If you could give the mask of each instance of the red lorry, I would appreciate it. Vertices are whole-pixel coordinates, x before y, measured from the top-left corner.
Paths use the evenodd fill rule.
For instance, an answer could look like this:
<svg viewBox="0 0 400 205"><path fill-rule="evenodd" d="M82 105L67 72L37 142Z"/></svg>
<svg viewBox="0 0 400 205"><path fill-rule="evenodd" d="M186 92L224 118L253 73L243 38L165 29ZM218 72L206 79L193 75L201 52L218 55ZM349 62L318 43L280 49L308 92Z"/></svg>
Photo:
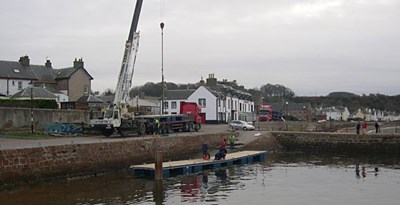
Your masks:
<svg viewBox="0 0 400 205"><path fill-rule="evenodd" d="M267 122L271 121L273 116L272 115L272 106L270 105L262 104L264 105L260 105L258 112L258 122Z"/></svg>

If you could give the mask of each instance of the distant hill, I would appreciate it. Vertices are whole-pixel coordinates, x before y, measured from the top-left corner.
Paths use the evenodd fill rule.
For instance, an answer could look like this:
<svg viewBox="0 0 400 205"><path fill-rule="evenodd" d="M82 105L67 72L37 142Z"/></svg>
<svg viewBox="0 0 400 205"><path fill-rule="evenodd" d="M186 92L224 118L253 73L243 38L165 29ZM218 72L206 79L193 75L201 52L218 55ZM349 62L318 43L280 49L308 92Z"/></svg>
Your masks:
<svg viewBox="0 0 400 205"><path fill-rule="evenodd" d="M329 93L327 97L355 97L360 95L353 94L355 93L345 92L332 92L330 93Z"/></svg>

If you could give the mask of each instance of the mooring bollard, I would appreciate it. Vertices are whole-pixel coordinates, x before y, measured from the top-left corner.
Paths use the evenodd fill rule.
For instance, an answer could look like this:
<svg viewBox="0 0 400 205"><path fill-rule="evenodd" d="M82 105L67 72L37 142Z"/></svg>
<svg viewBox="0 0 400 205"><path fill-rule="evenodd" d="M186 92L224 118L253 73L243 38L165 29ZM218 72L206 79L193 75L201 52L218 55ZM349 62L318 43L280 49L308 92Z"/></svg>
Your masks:
<svg viewBox="0 0 400 205"><path fill-rule="evenodd" d="M162 180L163 178L163 164L162 166L163 160L163 156L162 151L156 151L155 158L155 180Z"/></svg>

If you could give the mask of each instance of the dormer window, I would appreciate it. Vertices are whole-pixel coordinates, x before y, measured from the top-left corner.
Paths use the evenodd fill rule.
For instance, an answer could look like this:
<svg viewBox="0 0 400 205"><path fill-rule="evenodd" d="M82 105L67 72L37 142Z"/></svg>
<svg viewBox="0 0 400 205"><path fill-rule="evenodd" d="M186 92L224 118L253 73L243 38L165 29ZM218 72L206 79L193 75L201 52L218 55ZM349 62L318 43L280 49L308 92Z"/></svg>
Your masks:
<svg viewBox="0 0 400 205"><path fill-rule="evenodd" d="M17 68L15 68L12 70L16 73L20 73L20 70Z"/></svg>

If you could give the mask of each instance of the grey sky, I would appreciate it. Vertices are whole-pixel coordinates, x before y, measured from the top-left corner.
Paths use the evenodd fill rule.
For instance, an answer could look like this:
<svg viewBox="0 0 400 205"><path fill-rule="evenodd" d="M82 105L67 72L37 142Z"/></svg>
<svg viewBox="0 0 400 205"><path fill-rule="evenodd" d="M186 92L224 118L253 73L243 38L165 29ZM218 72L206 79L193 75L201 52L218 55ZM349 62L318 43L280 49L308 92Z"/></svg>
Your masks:
<svg viewBox="0 0 400 205"><path fill-rule="evenodd" d="M294 90L297 95L325 95L333 91L347 91L359 94L380 93L391 95L400 94L400 22L400 0L282 0L144 0L138 28L141 34L133 85L142 85L148 81L161 82L161 39L159 23L165 21L164 38L164 72L166 81L178 83L195 83L213 73L219 79L236 80L247 88L259 87L267 83L282 84ZM83 57L86 68L94 78L92 89L102 91L108 88L115 89L118 74L136 0L87 0L83 1L73 0L2 0L0 7L0 59L16 61L23 55L29 55L32 64L44 64L46 57L51 60L55 68L72 66L73 59Z"/></svg>

